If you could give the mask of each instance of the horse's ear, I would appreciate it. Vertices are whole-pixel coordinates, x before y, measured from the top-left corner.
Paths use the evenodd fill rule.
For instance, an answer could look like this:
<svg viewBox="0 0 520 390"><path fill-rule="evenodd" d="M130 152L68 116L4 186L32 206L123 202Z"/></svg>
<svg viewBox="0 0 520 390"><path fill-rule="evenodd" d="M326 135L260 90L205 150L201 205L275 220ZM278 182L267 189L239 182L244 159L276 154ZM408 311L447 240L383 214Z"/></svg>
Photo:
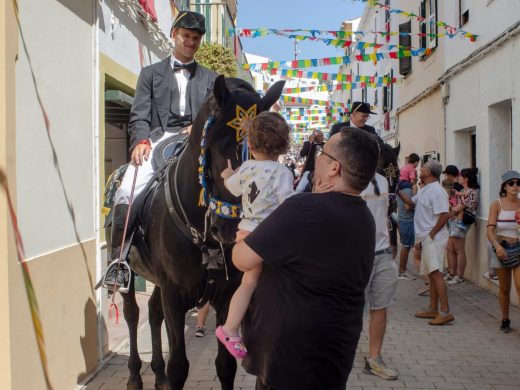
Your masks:
<svg viewBox="0 0 520 390"><path fill-rule="evenodd" d="M213 88L213 93L216 99L219 106L220 107L222 107L224 103L229 97L230 93L225 83L225 78L223 75L219 75L215 80Z"/></svg>
<svg viewBox="0 0 520 390"><path fill-rule="evenodd" d="M267 92L265 96L264 96L259 104L259 112L269 110L274 103L280 98L285 82L285 80L280 80L271 86L271 87Z"/></svg>
<svg viewBox="0 0 520 390"><path fill-rule="evenodd" d="M396 156L399 156L400 148L400 144L399 142L395 148L393 148L393 149Z"/></svg>

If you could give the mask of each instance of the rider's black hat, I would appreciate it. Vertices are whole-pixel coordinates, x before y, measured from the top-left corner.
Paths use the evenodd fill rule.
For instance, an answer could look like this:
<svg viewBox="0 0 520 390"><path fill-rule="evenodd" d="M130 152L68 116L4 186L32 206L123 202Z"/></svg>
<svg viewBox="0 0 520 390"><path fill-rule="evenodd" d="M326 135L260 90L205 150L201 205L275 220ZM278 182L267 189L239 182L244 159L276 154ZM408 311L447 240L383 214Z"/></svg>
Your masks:
<svg viewBox="0 0 520 390"><path fill-rule="evenodd" d="M172 30L175 28L184 28L194 30L201 33L201 34L205 34L206 30L205 25L205 17L201 14L196 12L190 11L181 11L177 16L172 26Z"/></svg>

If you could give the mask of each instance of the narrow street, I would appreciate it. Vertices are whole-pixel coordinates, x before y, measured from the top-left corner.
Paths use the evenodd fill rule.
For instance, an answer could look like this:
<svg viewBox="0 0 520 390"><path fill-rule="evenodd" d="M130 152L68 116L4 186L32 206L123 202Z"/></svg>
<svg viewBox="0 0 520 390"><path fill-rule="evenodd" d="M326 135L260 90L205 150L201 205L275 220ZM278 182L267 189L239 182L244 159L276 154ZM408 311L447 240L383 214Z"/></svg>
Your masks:
<svg viewBox="0 0 520 390"><path fill-rule="evenodd" d="M354 366L348 384L348 389L365 390L378 388L399 389L466 389L471 390L490 389L511 390L520 388L520 372L518 364L520 360L520 309L513 307L510 315L513 331L509 334L502 334L498 330L501 317L496 296L470 282L448 287L451 309L455 316L455 323L440 327L429 326L426 320L414 318L414 311L426 307L430 298L418 296L417 291L421 285L420 281L399 280L396 304L390 311L387 333L383 347L383 357L389 367L396 368L400 374L397 381L388 381L362 373L363 359L368 349L367 334L362 333ZM210 314L208 323L210 331L204 338L194 338L195 317L190 317L187 324L187 351L191 366L190 373L185 389L220 389L213 362L216 355L217 343L214 334L214 315ZM126 389L128 345L124 345L114 358L107 362L105 366L83 389L87 390ZM149 330L146 324L139 329L139 345L143 362L144 389L154 389L154 377L150 366L151 352ZM239 368L234 389L253 390L255 379ZM166 338L163 330L163 348L167 350Z"/></svg>

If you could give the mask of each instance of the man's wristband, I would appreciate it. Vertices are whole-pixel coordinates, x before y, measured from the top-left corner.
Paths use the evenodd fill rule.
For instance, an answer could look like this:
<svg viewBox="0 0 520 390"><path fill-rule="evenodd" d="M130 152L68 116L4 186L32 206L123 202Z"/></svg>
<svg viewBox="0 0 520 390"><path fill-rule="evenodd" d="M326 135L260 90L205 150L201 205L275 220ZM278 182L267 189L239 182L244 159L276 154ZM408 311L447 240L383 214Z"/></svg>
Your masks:
<svg viewBox="0 0 520 390"><path fill-rule="evenodd" d="M140 141L139 141L137 145L144 144L149 145L147 146L151 146L151 144L149 140L148 139L144 139Z"/></svg>

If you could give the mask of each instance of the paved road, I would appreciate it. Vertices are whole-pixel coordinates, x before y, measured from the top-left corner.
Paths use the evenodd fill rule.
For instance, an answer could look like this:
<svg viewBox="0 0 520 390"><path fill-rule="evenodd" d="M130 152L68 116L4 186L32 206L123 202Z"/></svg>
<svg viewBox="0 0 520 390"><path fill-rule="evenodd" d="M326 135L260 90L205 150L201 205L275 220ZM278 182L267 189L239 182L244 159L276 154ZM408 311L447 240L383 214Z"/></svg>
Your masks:
<svg viewBox="0 0 520 390"><path fill-rule="evenodd" d="M471 390L490 389L504 390L520 389L520 309L512 308L511 318L513 333L503 334L498 331L500 315L496 296L469 282L449 287L449 299L456 321L448 326L436 327L428 325L426 320L416 319L413 315L417 309L426 308L429 298L417 296L416 292L421 282L401 280L399 284L396 303L390 311L389 324L383 350L383 356L388 366L398 369L400 375L398 380L388 381L362 373L363 359L368 349L367 334L362 332L354 367L346 388L359 390L364 389L467 389ZM216 352L216 339L211 331L205 338L193 338L195 319L188 318L187 340L187 352L191 364L190 375L186 384L186 390L203 389L220 389L213 363ZM84 388L89 390L126 389L128 347L124 346ZM148 327L144 325L140 330L140 349L143 362L143 378L145 389L153 389L154 378L150 367L151 351ZM239 368L235 383L235 389L254 390L254 378ZM214 316L209 316L209 329L214 331Z"/></svg>

